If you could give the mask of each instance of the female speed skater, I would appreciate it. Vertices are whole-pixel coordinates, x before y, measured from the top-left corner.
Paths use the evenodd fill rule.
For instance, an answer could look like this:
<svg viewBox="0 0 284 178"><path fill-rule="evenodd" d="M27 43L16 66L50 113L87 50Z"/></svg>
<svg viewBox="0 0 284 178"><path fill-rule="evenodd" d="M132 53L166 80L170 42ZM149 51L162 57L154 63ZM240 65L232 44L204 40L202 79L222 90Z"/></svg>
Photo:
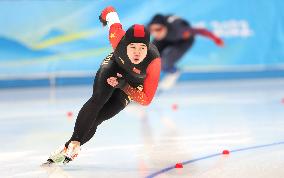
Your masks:
<svg viewBox="0 0 284 178"><path fill-rule="evenodd" d="M181 58L194 44L196 35L200 35L208 38L212 40L215 44L219 46L223 46L224 44L223 40L215 35L211 32L204 28L195 28L191 27L190 23L183 19L176 16L171 15L167 16L160 14L156 14L151 20L148 26L150 33L154 38L153 43L158 49L161 55L162 63L162 72L173 73L177 71L176 64Z"/></svg>
<svg viewBox="0 0 284 178"><path fill-rule="evenodd" d="M142 105L146 105L150 104L155 94L157 88L160 75L161 65L161 60L157 49L150 41L150 32L142 25L136 24L132 26L125 32L123 29L119 19L117 13L113 7L109 6L102 11L99 18L103 25L109 27L109 39L112 46L113 50L103 61L98 71L94 80L93 93L90 99L82 107L77 117L73 133L70 139L66 142L64 146L52 154L44 165L56 163L67 163L73 160L78 154L81 146L90 140L96 132L97 128L102 122L111 118L124 109L132 100Z"/></svg>

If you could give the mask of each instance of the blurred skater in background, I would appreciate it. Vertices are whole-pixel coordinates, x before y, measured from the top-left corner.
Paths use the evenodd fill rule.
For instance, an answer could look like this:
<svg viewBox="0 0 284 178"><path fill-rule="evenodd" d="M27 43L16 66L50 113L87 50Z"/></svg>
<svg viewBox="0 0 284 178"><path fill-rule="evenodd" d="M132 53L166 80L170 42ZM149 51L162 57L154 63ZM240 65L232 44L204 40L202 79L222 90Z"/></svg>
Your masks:
<svg viewBox="0 0 284 178"><path fill-rule="evenodd" d="M210 39L218 46L222 47L224 44L223 40L208 30L204 28L196 28L192 27L188 21L179 17L172 15L168 15L156 14L151 20L148 26L150 33L154 39L152 43L157 47L161 55L162 63L162 71L166 73L172 75L167 75L164 80L160 84L160 89L166 89L172 86L175 82L179 76L179 73L177 69L176 64L188 50L190 50L194 43L196 35L200 35Z"/></svg>

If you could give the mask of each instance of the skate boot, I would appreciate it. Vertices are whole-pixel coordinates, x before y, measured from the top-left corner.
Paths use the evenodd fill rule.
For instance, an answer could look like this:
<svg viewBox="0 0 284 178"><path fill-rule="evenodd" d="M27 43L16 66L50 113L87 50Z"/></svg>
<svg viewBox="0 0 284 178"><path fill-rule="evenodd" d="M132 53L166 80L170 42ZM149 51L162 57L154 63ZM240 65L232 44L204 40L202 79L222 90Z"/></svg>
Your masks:
<svg viewBox="0 0 284 178"><path fill-rule="evenodd" d="M66 151L67 152L64 152L65 159L63 160L63 164L67 164L69 162L73 160L77 157L80 150L80 143L72 142L70 142Z"/></svg>
<svg viewBox="0 0 284 178"><path fill-rule="evenodd" d="M57 163L63 163L63 162L65 159L66 158L65 153L67 152L67 148L64 146L57 149L57 150L52 153L45 163L42 164L42 166L46 166L51 165Z"/></svg>

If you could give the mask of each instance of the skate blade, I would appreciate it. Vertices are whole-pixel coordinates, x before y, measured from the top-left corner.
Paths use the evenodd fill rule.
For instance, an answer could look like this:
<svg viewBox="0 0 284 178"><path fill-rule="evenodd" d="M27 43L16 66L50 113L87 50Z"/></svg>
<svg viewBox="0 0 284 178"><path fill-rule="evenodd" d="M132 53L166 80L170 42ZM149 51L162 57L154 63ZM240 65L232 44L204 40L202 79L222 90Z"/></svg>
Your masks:
<svg viewBox="0 0 284 178"><path fill-rule="evenodd" d="M72 159L68 157L65 157L64 161L63 162L64 166L65 165L71 161L72 161Z"/></svg>
<svg viewBox="0 0 284 178"><path fill-rule="evenodd" d="M53 160L49 159L47 161L41 164L41 167L49 167L55 165L55 162Z"/></svg>

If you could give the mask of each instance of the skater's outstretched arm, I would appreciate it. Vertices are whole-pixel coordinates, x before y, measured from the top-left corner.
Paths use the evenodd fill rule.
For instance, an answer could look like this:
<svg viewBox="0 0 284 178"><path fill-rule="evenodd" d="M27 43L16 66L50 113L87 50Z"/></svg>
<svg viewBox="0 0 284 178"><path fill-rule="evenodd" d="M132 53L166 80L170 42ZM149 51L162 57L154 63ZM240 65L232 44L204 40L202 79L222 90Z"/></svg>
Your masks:
<svg viewBox="0 0 284 178"><path fill-rule="evenodd" d="M123 36L124 36L125 32L122 28L118 15L115 9L111 6L108 7L104 9L99 17L99 18L103 25L104 26L108 25L109 29L109 40L114 50L116 48L119 42Z"/></svg>
<svg viewBox="0 0 284 178"><path fill-rule="evenodd" d="M224 46L224 43L222 39L215 35L215 34L204 28L191 28L190 30L190 34L191 33L195 35L200 35L208 38L214 41L216 45L220 46Z"/></svg>

